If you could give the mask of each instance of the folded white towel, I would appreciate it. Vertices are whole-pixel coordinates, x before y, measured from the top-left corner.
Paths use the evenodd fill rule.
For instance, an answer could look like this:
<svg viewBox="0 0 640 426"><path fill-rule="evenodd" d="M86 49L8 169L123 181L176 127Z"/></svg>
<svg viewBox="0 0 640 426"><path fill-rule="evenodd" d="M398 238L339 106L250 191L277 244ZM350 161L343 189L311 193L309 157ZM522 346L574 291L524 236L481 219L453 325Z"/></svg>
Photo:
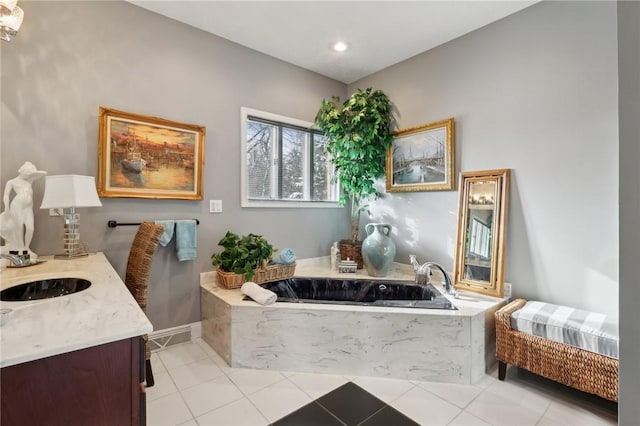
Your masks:
<svg viewBox="0 0 640 426"><path fill-rule="evenodd" d="M273 292L264 288L253 282L245 282L241 288L241 292L248 296L252 299L258 303L262 305L268 305L274 303L277 299L277 295Z"/></svg>

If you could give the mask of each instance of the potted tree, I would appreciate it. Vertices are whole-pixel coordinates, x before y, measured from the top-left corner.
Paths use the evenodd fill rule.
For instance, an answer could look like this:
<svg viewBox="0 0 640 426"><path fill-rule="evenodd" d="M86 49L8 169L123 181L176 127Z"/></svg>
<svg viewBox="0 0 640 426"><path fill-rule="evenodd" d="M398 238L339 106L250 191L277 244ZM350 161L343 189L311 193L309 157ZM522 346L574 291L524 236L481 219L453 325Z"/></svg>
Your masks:
<svg viewBox="0 0 640 426"><path fill-rule="evenodd" d="M330 100L323 100L315 119L316 125L328 139L327 152L331 155L342 190L339 202L344 205L349 199L351 208L351 239L340 241L340 247L342 258L349 257L358 262L358 267L363 268L359 250L361 244L358 240L361 212L367 208L366 201L380 197L380 193L374 187L375 180L384 175L386 154L392 143L393 139L391 132L393 117L391 101L381 90L359 89L341 104L339 97L334 97Z"/></svg>

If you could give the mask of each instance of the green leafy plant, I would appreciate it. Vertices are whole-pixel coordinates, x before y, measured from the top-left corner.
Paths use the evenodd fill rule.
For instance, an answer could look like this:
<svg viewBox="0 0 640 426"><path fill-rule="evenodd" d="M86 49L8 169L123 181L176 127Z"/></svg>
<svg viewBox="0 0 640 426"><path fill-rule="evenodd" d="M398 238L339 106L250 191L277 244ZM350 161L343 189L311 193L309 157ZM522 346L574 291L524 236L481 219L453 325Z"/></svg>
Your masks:
<svg viewBox="0 0 640 426"><path fill-rule="evenodd" d="M340 105L340 97L334 97L330 100L323 100L315 120L316 125L328 139L327 152L331 155L342 190L340 203L344 205L349 197L351 204L351 240L356 243L358 236L361 211L368 209L365 200L379 198L380 194L374 187L375 180L385 174L386 157L387 151L392 145L393 137L391 133L393 118L392 106L388 96L381 91L368 88L363 90L359 89Z"/></svg>
<svg viewBox="0 0 640 426"><path fill-rule="evenodd" d="M251 280L254 275L254 270L259 267L265 262L270 262L275 249L268 241L261 236L257 235L251 233L245 236L240 236L232 232L228 231L218 244L225 249L219 253L214 253L211 257L213 266L216 266L223 271L239 274L243 274L247 280Z"/></svg>

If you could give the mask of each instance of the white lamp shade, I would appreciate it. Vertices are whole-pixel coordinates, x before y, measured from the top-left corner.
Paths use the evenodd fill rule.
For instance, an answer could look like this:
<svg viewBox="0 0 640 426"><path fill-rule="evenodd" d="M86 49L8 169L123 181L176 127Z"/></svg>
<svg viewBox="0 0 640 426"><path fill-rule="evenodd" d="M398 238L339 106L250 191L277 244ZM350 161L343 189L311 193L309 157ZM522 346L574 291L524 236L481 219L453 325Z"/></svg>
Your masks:
<svg viewBox="0 0 640 426"><path fill-rule="evenodd" d="M80 207L98 207L102 205L96 190L95 179L93 176L70 175L54 175L45 177L45 188L42 202L41 209Z"/></svg>

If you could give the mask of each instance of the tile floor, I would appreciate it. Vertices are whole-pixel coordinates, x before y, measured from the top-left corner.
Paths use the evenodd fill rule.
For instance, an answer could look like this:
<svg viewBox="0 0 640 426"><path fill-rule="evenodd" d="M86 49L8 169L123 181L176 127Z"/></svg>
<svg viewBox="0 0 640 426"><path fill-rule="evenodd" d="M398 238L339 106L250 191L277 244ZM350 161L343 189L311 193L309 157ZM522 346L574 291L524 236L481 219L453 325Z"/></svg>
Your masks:
<svg viewBox="0 0 640 426"><path fill-rule="evenodd" d="M200 338L190 342L178 344L151 354L156 386L147 389L147 425L253 426L276 425L306 426L325 425L401 426L406 424L463 426L502 425L508 426L525 425L551 426L556 425L617 425L617 405L554 383L515 368L509 368L505 382L497 381L497 370L473 386L366 377L255 370L231 368ZM344 406L345 394L352 405L351 410ZM339 409L348 414L341 418ZM317 419L316 423L309 423L309 419ZM326 418L327 411L334 415ZM368 414L355 414L369 410Z"/></svg>

